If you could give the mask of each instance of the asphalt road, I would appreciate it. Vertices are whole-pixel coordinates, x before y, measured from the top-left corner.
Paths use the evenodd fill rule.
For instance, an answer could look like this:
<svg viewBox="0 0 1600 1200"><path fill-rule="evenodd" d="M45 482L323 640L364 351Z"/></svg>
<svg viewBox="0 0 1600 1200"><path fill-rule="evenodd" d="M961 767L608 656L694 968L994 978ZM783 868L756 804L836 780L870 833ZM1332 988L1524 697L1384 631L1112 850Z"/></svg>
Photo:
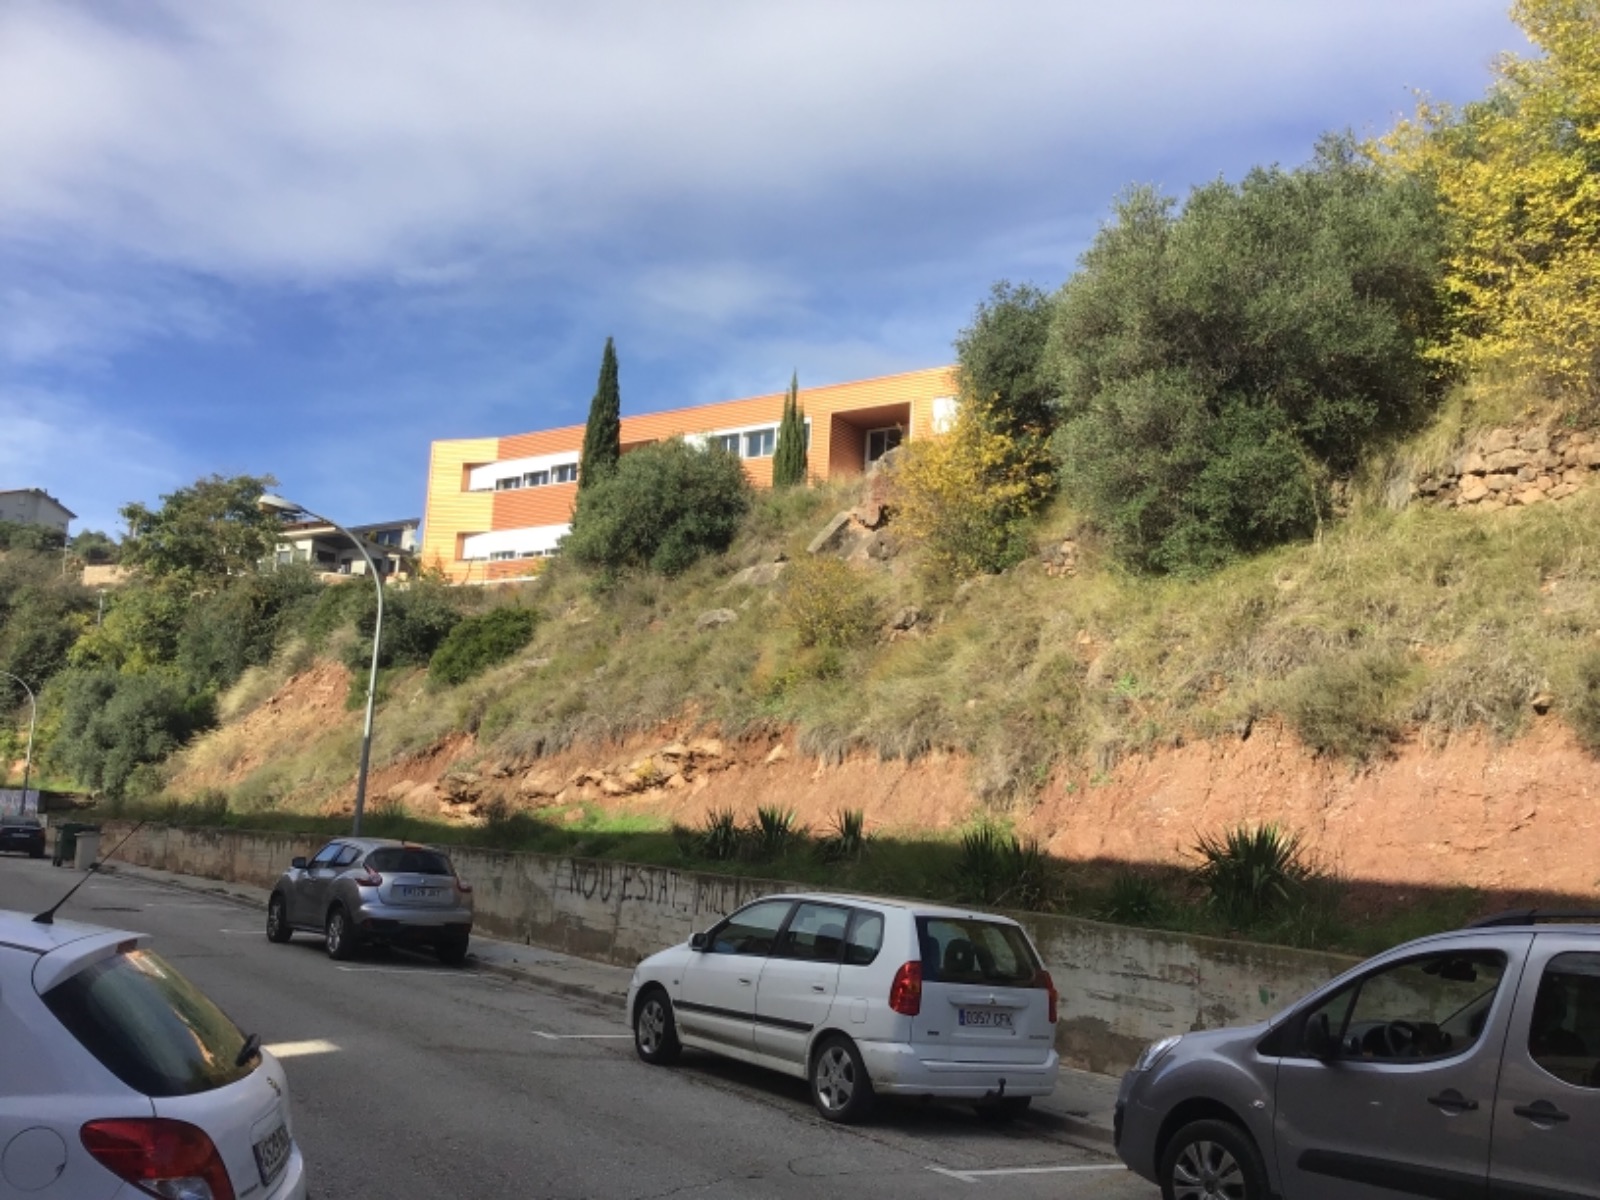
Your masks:
<svg viewBox="0 0 1600 1200"><path fill-rule="evenodd" d="M153 934L153 947L207 991L248 1032L256 1032L282 1056L291 1086L296 1128L317 1200L447 1197L636 1200L665 1196L728 1200L831 1197L998 1197L1004 1200L1153 1200L1157 1192L1107 1158L1024 1122L998 1128L978 1121L968 1107L945 1104L887 1105L869 1126L846 1129L826 1124L813 1112L803 1082L691 1053L675 1068L651 1068L638 1061L617 1012L472 969L443 969L424 957L381 952L338 965L307 935L279 947L265 941L262 913L240 903L114 875L92 877L58 916ZM57 900L79 875L9 855L0 860L0 908L36 911Z"/></svg>

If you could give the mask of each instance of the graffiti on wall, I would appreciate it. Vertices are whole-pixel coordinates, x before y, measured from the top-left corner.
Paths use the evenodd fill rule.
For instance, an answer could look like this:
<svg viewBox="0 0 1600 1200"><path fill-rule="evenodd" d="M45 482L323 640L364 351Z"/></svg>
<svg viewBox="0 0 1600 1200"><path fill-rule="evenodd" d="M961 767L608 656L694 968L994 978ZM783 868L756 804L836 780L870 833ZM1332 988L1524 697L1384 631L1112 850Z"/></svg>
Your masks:
<svg viewBox="0 0 1600 1200"><path fill-rule="evenodd" d="M569 858L563 863L561 890L589 901L618 904L621 909L652 908L690 918L722 917L753 898L772 892L774 885L766 881L696 875L667 868L616 862Z"/></svg>

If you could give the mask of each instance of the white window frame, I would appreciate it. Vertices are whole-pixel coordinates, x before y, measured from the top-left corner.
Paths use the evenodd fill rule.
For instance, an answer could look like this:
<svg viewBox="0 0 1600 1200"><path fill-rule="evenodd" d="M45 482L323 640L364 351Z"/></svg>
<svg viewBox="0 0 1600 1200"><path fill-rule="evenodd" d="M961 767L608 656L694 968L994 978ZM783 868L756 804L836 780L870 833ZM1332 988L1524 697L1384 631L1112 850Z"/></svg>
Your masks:
<svg viewBox="0 0 1600 1200"><path fill-rule="evenodd" d="M903 425L887 426L864 430L864 465L869 466L878 461L885 455L907 441L907 431ZM883 453L876 458L871 456L872 435L877 434L887 434L898 433L901 439L892 447L886 447Z"/></svg>

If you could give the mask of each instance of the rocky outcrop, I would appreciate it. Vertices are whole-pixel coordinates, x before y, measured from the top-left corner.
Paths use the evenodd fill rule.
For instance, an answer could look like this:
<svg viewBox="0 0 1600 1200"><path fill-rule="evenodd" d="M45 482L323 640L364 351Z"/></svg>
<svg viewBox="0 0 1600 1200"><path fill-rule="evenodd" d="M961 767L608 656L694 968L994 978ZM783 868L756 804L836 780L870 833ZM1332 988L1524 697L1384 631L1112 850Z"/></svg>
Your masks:
<svg viewBox="0 0 1600 1200"><path fill-rule="evenodd" d="M1447 507L1492 511L1561 500L1590 485L1600 471L1600 440L1585 432L1552 432L1545 428L1518 430L1500 428L1478 436L1458 457L1450 470L1427 476L1414 485L1413 496Z"/></svg>

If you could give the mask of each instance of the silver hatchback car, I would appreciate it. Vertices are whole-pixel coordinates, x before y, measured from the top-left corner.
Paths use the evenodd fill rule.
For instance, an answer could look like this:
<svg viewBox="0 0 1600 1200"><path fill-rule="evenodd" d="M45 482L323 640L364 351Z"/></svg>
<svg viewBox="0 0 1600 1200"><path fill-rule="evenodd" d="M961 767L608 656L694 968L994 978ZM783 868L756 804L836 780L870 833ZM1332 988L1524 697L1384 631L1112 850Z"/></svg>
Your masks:
<svg viewBox="0 0 1600 1200"><path fill-rule="evenodd" d="M1165 1200L1383 1200L1403 1196L1545 1200L1600 1196L1594 1133L1600 1126L1600 924L1552 923L1600 919L1600 914L1552 914L1521 910L1403 945L1356 967L1265 1024L1166 1038L1148 1047L1122 1084L1114 1125L1118 1152L1132 1170L1160 1184Z"/></svg>
<svg viewBox="0 0 1600 1200"><path fill-rule="evenodd" d="M308 860L297 856L275 886L268 900L267 935L272 942L288 942L296 930L320 933L332 959L352 959L365 944L429 945L443 964L458 965L465 960L474 916L472 888L458 877L447 855L432 847L389 839L349 837L332 840Z"/></svg>

